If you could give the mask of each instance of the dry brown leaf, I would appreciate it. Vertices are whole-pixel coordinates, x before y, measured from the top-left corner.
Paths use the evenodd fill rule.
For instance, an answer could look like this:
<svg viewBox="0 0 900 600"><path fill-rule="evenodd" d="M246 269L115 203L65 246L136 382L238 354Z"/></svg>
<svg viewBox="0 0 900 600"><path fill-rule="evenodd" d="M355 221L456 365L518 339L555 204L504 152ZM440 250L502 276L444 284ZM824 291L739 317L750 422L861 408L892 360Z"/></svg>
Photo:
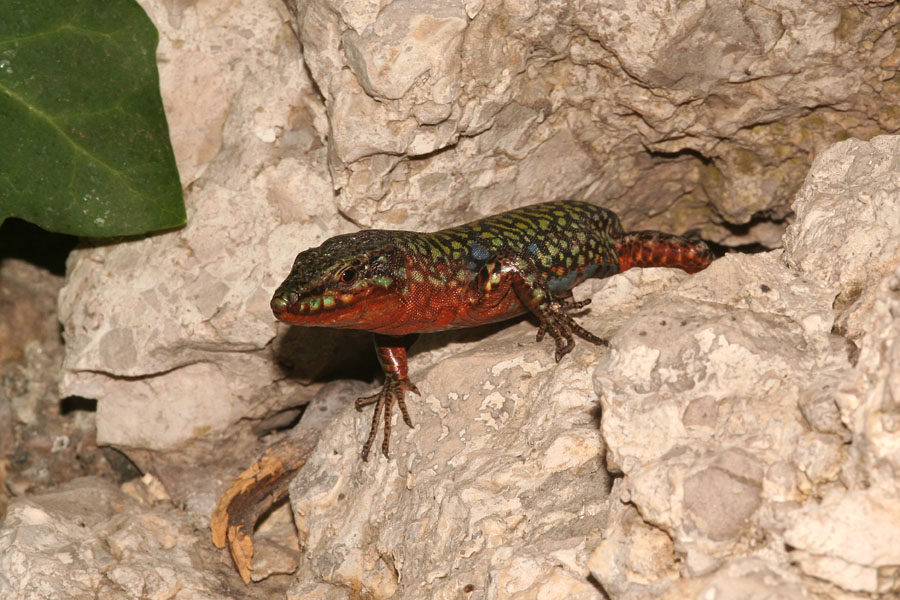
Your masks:
<svg viewBox="0 0 900 600"><path fill-rule="evenodd" d="M211 518L210 526L212 541L218 548L228 547L236 567L243 581L249 585L254 551L252 535L257 519L273 505L285 498L291 478L302 467L315 444L303 439L288 439L269 448L261 458L238 476L220 497Z"/></svg>

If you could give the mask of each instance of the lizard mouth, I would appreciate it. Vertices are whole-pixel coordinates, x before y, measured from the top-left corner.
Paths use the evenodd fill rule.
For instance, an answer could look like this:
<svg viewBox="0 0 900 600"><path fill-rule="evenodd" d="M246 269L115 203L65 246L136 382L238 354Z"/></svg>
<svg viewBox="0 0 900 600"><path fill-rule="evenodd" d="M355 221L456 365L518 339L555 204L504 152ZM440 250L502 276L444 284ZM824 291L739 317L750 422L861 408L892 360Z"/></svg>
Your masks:
<svg viewBox="0 0 900 600"><path fill-rule="evenodd" d="M316 317L323 318L325 313L332 313L339 309L344 309L353 304L359 299L350 294L334 293L302 298L295 292L277 290L270 303L270 307L275 317L279 320L291 323L300 324L300 319L306 324L313 324Z"/></svg>
<svg viewBox="0 0 900 600"><path fill-rule="evenodd" d="M287 313L290 303L288 299L285 296L276 294L272 299L270 303L270 307L275 317L280 318L283 314Z"/></svg>
<svg viewBox="0 0 900 600"><path fill-rule="evenodd" d="M288 292L276 292L270 303L270 307L275 317L280 320L290 322L299 317L304 317L316 314L322 311L325 307L321 298L317 298L302 300L296 293Z"/></svg>

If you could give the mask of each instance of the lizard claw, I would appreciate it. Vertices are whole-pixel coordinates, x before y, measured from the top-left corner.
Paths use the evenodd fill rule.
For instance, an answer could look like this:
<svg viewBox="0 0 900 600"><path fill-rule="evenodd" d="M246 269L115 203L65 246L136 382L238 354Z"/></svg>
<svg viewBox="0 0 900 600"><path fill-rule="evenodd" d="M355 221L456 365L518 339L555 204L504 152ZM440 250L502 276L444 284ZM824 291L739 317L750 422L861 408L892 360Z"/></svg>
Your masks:
<svg viewBox="0 0 900 600"><path fill-rule="evenodd" d="M584 306L585 301L565 303L555 302L551 303L545 314L539 314L540 324L538 341L542 340L544 332L548 332L554 340L556 346L555 359L557 363L574 348L574 341L573 334L595 344L605 346L609 344L606 340L595 335L582 327L566 313L570 310Z"/></svg>
<svg viewBox="0 0 900 600"><path fill-rule="evenodd" d="M558 301L559 309L566 312L571 312L583 308L591 303L590 297L580 301L575 301L570 290L567 295ZM536 342L541 342L548 330L548 325L543 319L539 326L536 337ZM559 361L562 355L555 360ZM567 350L563 355L568 352Z"/></svg>
<svg viewBox="0 0 900 600"><path fill-rule="evenodd" d="M408 427L414 428L405 401L405 395L407 391L420 395L419 389L407 379L399 379L388 375L381 390L374 395L357 399L355 403L356 409L360 411L365 407L374 404L375 406L370 432L362 450L361 456L363 461L367 461L377 433L382 413L384 425L384 437L382 445L382 454L389 459L389 444L391 428L392 410L395 400L399 407L404 421Z"/></svg>

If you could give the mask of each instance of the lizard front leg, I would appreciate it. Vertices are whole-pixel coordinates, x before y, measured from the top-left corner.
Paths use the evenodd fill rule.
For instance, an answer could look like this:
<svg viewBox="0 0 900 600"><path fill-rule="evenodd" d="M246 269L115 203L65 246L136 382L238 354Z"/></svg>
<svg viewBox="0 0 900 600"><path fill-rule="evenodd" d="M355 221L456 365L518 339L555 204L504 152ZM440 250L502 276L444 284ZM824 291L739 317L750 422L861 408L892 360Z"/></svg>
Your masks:
<svg viewBox="0 0 900 600"><path fill-rule="evenodd" d="M414 384L408 378L407 352L403 337L376 335L374 337L377 356L385 375L385 381L381 390L374 395L357 399L355 406L360 412L365 406L375 405L370 432L362 450L362 459L366 462L377 433L381 414L384 413L384 436L382 446L382 453L389 458L389 443L391 428L392 408L395 400L399 406L404 422L411 428L413 427L405 401L405 393L409 391L419 395L420 393Z"/></svg>

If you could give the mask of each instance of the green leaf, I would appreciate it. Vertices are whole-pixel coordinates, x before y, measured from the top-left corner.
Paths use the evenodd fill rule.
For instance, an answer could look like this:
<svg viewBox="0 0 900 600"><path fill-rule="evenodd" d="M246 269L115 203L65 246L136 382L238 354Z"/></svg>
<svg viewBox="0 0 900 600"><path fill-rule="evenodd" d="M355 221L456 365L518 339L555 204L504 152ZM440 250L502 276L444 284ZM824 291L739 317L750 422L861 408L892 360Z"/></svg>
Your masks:
<svg viewBox="0 0 900 600"><path fill-rule="evenodd" d="M95 237L131 235L184 225L186 218L182 195L159 90L155 56L158 34L144 11L132 0L0 0L0 222L10 216L20 217L50 231Z"/></svg>

